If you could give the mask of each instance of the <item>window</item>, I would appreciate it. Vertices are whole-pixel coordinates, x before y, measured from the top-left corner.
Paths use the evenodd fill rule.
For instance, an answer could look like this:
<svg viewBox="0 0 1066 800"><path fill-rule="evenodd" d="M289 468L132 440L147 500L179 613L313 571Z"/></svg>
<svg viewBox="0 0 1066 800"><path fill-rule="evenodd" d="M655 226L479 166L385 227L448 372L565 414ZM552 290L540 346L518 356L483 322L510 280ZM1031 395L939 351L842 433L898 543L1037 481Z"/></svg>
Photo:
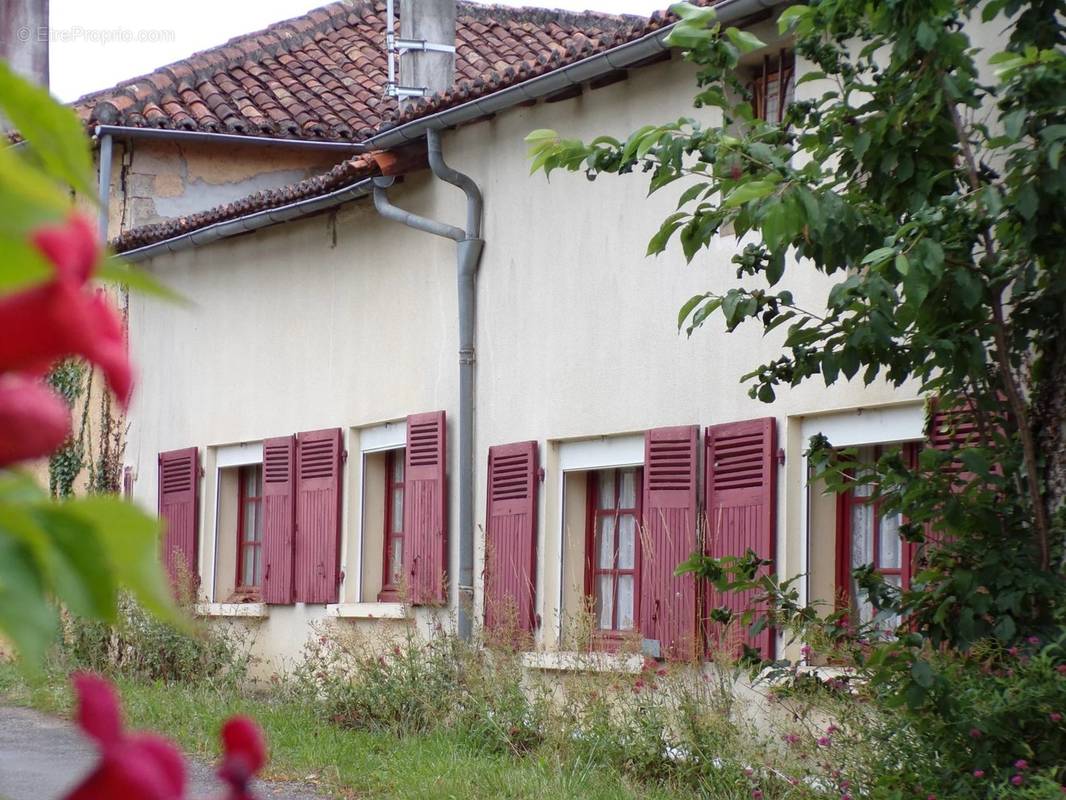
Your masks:
<svg viewBox="0 0 1066 800"><path fill-rule="evenodd" d="M403 577L404 509L405 447L386 452L385 473L384 524L383 528L384 542L383 586L378 598L380 602L394 602L400 600L400 589Z"/></svg>
<svg viewBox="0 0 1066 800"><path fill-rule="evenodd" d="M874 499L874 485L862 479L861 474L850 491L840 495L838 515L839 534L838 551L838 593L860 624L867 624L875 618L876 611L865 594L855 583L852 573L854 569L868 565L881 574L887 584L904 590L909 588L913 546L899 536L902 518L898 512L882 513L880 499ZM873 445L859 448L857 460L861 465L872 465L894 446ZM891 617L879 622L878 627L890 631L899 625L899 618ZM916 447L912 444L902 445L904 458L911 459L915 457Z"/></svg>
<svg viewBox="0 0 1066 800"><path fill-rule="evenodd" d="M262 552L263 529L262 506L262 466L258 464L240 467L238 476L239 488L238 518L237 525L237 567L236 586L238 591L245 591L257 589L261 586L263 561Z"/></svg>
<svg viewBox="0 0 1066 800"><path fill-rule="evenodd" d="M782 48L775 57L765 53L762 63L752 71L752 77L747 87L751 94L755 116L768 122L779 123L783 121L785 109L794 99L794 82L795 62L794 53Z"/></svg>
<svg viewBox="0 0 1066 800"><path fill-rule="evenodd" d="M639 527L642 486L642 468L600 470L590 474L589 485L586 540L586 594L592 599L597 627L602 633L618 635L631 631L636 627L639 592Z"/></svg>

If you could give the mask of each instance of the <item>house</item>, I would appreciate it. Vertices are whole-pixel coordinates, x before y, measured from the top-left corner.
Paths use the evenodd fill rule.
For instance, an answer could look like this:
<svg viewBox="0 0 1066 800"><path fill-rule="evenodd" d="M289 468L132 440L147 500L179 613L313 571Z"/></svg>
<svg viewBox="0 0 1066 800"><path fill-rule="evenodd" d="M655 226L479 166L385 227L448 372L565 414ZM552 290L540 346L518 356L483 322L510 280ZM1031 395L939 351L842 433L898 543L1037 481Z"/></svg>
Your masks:
<svg viewBox="0 0 1066 800"><path fill-rule="evenodd" d="M693 69L662 43L672 17L631 18L457 4L455 82L400 109L385 97L384 7L370 0L330 6L232 42L80 103L89 123L133 148L124 168L152 178L153 186L110 202L114 249L192 301L188 306L135 295L129 301L130 347L141 377L130 415L126 455L133 496L168 520L164 555L171 570L194 575L203 614L235 617L257 630L257 651L275 665L297 657L315 622L327 620L365 630L516 628L527 636L531 663L548 667L579 648L687 659L721 646L705 617L710 603L742 604L744 598L713 598L673 568L699 547L716 556L755 550L783 576L799 575L802 598L832 603L844 596L869 615L849 585L849 567L872 562L890 581L907 582L911 557L892 519L860 501L826 495L807 478L806 443L818 433L871 459L883 448L928 446L930 429L915 386L805 383L766 405L750 399L740 376L777 352L779 340L750 328L730 334L713 324L687 339L676 331L677 308L692 295L733 285L736 236L722 235L688 267L673 247L655 261L644 257L646 243L677 197L646 194L639 179L589 184L581 175L530 176L523 136L543 127L586 138L692 113ZM755 31L770 46L744 63L762 114L778 114L781 97L819 95L819 81L796 84L806 65L777 34L771 0L721 0L720 18ZM818 307L832 282L812 271L788 270L785 279L800 305ZM194 143L217 150L193 172L185 146L166 133L223 135ZM169 200L197 195L220 203L188 214ZM765 631L749 642L768 655L781 645ZM143 146L171 149L170 160L140 155ZM343 155L302 142L349 147Z"/></svg>

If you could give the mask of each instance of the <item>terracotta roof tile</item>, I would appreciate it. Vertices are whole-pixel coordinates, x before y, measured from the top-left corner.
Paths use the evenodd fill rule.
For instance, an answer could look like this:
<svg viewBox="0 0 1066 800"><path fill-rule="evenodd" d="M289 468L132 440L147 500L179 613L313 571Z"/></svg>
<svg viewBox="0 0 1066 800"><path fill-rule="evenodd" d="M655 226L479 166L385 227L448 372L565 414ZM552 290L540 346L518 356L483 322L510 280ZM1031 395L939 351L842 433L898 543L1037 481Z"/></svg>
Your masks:
<svg viewBox="0 0 1066 800"><path fill-rule="evenodd" d="M532 8L507 8L458 0L457 29L456 86L448 92L429 98L399 114L395 99L385 97L384 0L356 0L352 3L336 2L225 43L76 101L74 107L87 123L161 127L347 141L364 139L386 126L510 84L645 33L650 23L646 19L591 12L580 13Z"/></svg>

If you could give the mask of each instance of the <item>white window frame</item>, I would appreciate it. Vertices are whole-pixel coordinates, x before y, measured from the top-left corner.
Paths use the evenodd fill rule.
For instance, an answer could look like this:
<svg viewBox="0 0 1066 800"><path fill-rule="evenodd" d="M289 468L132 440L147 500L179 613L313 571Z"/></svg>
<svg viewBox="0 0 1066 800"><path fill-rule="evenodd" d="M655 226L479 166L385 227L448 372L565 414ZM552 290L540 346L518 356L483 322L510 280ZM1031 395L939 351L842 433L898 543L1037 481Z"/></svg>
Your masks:
<svg viewBox="0 0 1066 800"><path fill-rule="evenodd" d="M360 466L359 493L360 500L359 506L357 561L355 566L356 580L355 590L356 604L360 606L375 605L392 605L394 604L362 603L364 578L363 574L365 543L365 522L367 510L365 503L366 477L366 455L404 448L407 444L407 423L405 419L354 429L359 438ZM347 537L342 537L341 564L347 563Z"/></svg>
<svg viewBox="0 0 1066 800"><path fill-rule="evenodd" d="M557 607L555 636L557 642L562 642L564 587L564 544L566 509L565 477L567 472L584 472L644 465L645 433L605 436L593 438L558 442L558 466L557 485L559 489L559 514L557 522L558 540L556 567ZM543 620L546 611L542 576L538 574L537 595ZM539 552L545 552L541 542Z"/></svg>
<svg viewBox="0 0 1066 800"><path fill-rule="evenodd" d="M217 446L208 449L214 451L215 463L214 486L214 523L211 529L210 551L212 556L210 563L210 575L204 575L204 580L208 581L210 602L213 604L218 602L215 593L215 577L217 569L220 517L221 470L230 468L256 464L262 465L263 459L263 442L259 441Z"/></svg>
<svg viewBox="0 0 1066 800"><path fill-rule="evenodd" d="M812 490L807 446L811 436L822 433L834 447L845 447L894 443L921 440L925 435L925 411L923 402L917 402L872 408L858 408L851 410L801 418L800 427L802 455L801 472L804 490L800 493L803 540L800 588L800 595L804 604L810 603L808 575L811 561L811 543L810 494Z"/></svg>

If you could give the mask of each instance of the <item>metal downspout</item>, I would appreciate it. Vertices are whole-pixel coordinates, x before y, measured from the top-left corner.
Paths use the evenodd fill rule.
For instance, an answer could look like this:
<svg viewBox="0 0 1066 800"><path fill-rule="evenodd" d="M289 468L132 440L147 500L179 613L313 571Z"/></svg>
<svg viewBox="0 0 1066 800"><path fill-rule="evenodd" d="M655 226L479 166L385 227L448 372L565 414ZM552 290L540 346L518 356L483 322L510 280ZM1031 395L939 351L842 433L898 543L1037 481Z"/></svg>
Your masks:
<svg viewBox="0 0 1066 800"><path fill-rule="evenodd" d="M99 141L99 179L98 184L99 218L98 226L99 236L99 241L104 244L108 242L110 185L112 166L112 135L103 135Z"/></svg>
<svg viewBox="0 0 1066 800"><path fill-rule="evenodd" d="M428 158L432 172L437 178L463 189L467 200L467 221L465 230L417 215L398 208L389 202L385 189L394 182L392 178L375 179L374 206L383 217L429 233L457 241L458 338L459 355L459 572L456 590L457 621L459 635L466 640L472 636L474 544L474 382L476 311L475 280L484 243L481 238L482 200L480 190L470 177L451 168L444 162L438 131L426 130Z"/></svg>

